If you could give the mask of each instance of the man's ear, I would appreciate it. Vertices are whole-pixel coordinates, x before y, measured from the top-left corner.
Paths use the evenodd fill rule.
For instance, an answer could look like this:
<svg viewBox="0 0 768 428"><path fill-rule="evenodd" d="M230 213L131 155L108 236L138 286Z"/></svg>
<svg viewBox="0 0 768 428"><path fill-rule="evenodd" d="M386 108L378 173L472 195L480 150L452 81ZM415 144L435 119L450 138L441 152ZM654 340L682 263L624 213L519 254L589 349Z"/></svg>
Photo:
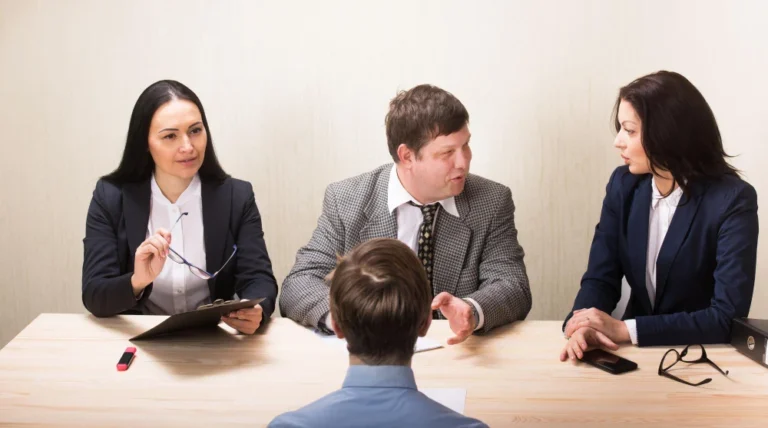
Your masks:
<svg viewBox="0 0 768 428"><path fill-rule="evenodd" d="M344 335L342 331L338 326L332 314L331 317L331 327L333 330L337 338L341 339L345 339Z"/></svg>
<svg viewBox="0 0 768 428"><path fill-rule="evenodd" d="M431 325L432 318L431 311L425 322L419 331L419 337L425 337Z"/></svg>
<svg viewBox="0 0 768 428"><path fill-rule="evenodd" d="M397 149L397 154L399 159L398 163L402 165L408 169L415 159L415 153L409 148L404 144L400 144Z"/></svg>

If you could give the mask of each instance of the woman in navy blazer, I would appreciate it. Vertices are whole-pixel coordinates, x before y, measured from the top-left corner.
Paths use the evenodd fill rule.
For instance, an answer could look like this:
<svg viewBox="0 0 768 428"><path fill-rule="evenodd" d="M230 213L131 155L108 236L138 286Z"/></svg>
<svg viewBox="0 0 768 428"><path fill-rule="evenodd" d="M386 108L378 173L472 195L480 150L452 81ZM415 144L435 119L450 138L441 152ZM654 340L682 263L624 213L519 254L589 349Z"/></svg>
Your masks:
<svg viewBox="0 0 768 428"><path fill-rule="evenodd" d="M277 292L277 286L264 240L260 216L250 183L232 178L219 166L204 110L199 98L187 87L176 81L159 81L147 88L139 97L133 110L122 160L116 170L98 181L87 215L82 284L82 297L85 307L96 316L103 317L124 313L145 314L166 314L186 311L217 299L231 299L235 294L242 299L265 298L259 305L228 314L221 320L241 332L251 334L273 313ZM183 241L172 245L174 232Z"/></svg>
<svg viewBox="0 0 768 428"><path fill-rule="evenodd" d="M685 78L677 73L662 71L638 79L621 89L614 110L617 135L614 143L626 165L615 169L608 183L599 223L596 228L585 273L571 313L565 320L564 331L569 340L561 354L561 360L583 358L583 352L593 345L616 349L619 343L633 343L640 346L722 343L729 341L732 319L748 315L754 288L758 231L757 196L753 187L741 179L735 169L728 164L715 117L701 93ZM623 276L631 286L631 295L623 321L610 317L620 298Z"/></svg>

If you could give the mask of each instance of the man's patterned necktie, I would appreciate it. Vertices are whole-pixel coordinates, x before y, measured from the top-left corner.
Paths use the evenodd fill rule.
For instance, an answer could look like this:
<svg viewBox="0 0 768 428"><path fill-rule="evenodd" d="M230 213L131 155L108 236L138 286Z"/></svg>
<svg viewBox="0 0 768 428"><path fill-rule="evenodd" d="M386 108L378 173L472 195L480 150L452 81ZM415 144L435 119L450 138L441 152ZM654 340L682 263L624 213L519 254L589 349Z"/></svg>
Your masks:
<svg viewBox="0 0 768 428"><path fill-rule="evenodd" d="M422 211L423 217L423 221L419 228L418 239L418 249L417 254L425 269L429 285L432 290L433 298L435 295L435 289L432 283L433 273L434 249L434 240L433 227L440 204L436 203L429 205L420 205L410 202L411 204L417 207ZM433 311L433 318L436 319L439 317L439 311Z"/></svg>

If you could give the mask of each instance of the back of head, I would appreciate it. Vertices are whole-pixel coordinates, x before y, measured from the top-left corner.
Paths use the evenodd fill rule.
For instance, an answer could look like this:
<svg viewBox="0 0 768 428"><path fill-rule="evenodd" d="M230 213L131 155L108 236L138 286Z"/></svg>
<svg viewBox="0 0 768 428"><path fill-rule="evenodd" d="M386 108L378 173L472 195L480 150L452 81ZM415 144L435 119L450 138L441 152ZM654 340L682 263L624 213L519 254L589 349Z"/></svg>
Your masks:
<svg viewBox="0 0 768 428"><path fill-rule="evenodd" d="M669 171L676 182L687 192L690 183L709 178L718 178L726 174L735 174L736 170L725 160L728 156L724 150L720 132L714 114L704 97L690 81L678 73L667 71L661 71L638 78L620 89L614 110L614 124L618 133L621 127L618 121L619 104L623 100L631 104L642 123L642 143L652 171L657 174L659 170Z"/></svg>
<svg viewBox="0 0 768 428"><path fill-rule="evenodd" d="M410 362L419 333L425 331L431 319L431 292L424 269L413 251L403 243L395 239L377 238L358 245L340 261L331 276L330 303L332 316L336 326L346 338L349 352L369 365L402 365Z"/></svg>

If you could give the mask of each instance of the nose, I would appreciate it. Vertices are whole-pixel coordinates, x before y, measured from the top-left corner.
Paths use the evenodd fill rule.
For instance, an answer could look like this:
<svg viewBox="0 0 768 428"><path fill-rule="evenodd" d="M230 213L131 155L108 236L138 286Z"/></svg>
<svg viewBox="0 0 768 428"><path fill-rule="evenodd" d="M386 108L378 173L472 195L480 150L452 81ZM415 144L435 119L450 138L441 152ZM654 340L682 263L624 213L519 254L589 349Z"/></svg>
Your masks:
<svg viewBox="0 0 768 428"><path fill-rule="evenodd" d="M179 149L179 151L184 153L191 152L193 149L189 136L185 135L182 138L182 143Z"/></svg>
<svg viewBox="0 0 768 428"><path fill-rule="evenodd" d="M459 150L457 155L455 159L455 168L462 170L468 170L472 156L472 152L468 145L463 148L463 150Z"/></svg>
<svg viewBox="0 0 768 428"><path fill-rule="evenodd" d="M615 138L613 144L615 148L617 148L621 149L625 147L626 147L626 145L622 138L622 137L621 133L618 133Z"/></svg>

